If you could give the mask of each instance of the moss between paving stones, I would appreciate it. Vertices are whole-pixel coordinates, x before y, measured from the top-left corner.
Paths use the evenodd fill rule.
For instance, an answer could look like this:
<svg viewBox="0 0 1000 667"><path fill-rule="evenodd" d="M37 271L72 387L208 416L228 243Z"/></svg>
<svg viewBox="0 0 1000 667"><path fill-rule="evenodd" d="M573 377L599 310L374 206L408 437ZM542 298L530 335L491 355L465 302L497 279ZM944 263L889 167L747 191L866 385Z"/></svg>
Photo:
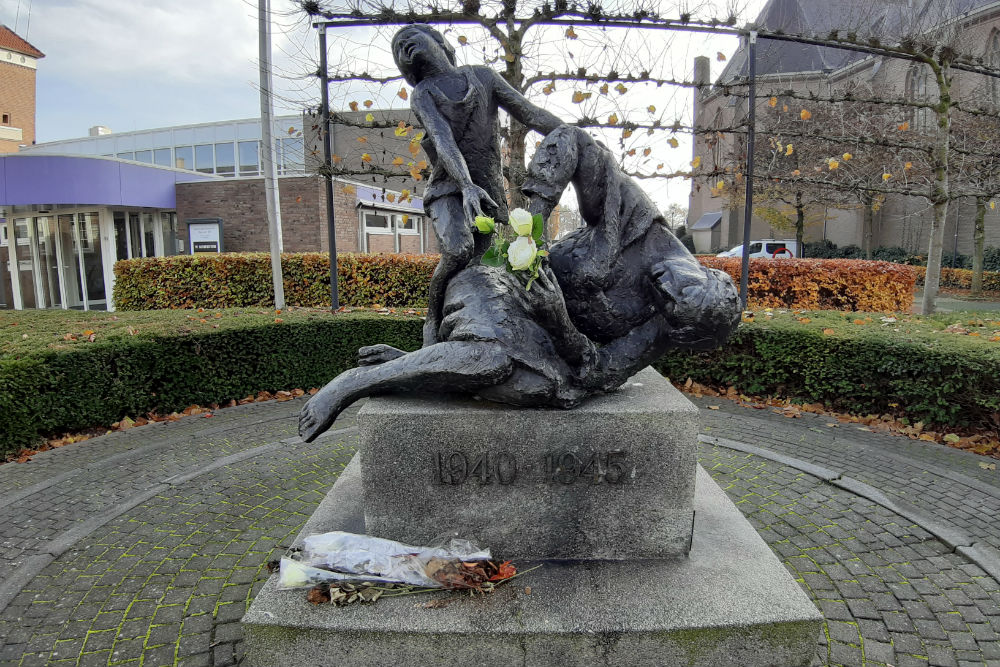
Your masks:
<svg viewBox="0 0 1000 667"><path fill-rule="evenodd" d="M179 410L189 405L222 402L256 392L319 386L354 364L357 348L380 341L405 349L419 348L421 320L417 315L363 311L333 314L323 310L298 309L279 314L261 308L202 311L155 311L118 313L48 311L0 312L0 456L52 434L110 424L126 416ZM955 313L925 318L897 315L894 321L883 321L883 314L762 312L741 327L724 349L706 353L674 352L655 364L665 375L681 382L688 377L705 384L734 386L743 393L783 395L858 414L887 413L934 425L990 427L1000 407L1000 340L1000 313ZM955 323L975 336L946 330Z"/></svg>

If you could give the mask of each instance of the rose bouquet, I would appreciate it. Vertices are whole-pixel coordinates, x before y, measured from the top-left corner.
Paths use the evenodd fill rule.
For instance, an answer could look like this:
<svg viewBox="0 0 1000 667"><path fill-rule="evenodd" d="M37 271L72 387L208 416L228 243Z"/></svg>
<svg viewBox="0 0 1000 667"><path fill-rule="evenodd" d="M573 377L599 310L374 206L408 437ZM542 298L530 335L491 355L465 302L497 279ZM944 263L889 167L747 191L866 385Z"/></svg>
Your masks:
<svg viewBox="0 0 1000 667"><path fill-rule="evenodd" d="M481 263L488 266L499 267L505 266L511 273L526 272L529 277L524 289L530 290L532 284L538 277L542 261L548 254L542 242L544 223L542 216L538 214L533 216L527 211L521 208L515 208L509 212L509 226L516 236L512 241L508 235L497 229L493 218L482 216L476 217L475 224L478 231L485 234L493 234L493 242L482 258Z"/></svg>

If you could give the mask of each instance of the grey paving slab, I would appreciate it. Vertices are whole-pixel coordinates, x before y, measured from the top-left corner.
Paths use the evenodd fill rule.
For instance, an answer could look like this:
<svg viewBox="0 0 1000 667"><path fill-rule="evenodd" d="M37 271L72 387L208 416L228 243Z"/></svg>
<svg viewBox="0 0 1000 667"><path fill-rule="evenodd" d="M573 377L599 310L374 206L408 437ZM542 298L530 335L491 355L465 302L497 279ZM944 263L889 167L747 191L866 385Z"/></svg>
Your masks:
<svg viewBox="0 0 1000 667"><path fill-rule="evenodd" d="M693 398L700 407L715 406L719 409L702 410L702 433L748 444L825 468L873 487L889 499L918 510L978 542L1000 549L1000 523L994 519L1000 514L1000 472L983 468L979 464L995 460L932 443L862 430L862 425L839 423L830 417L807 414L791 419L768 409L758 410L740 406L723 398Z"/></svg>
<svg viewBox="0 0 1000 667"><path fill-rule="evenodd" d="M266 576L264 563L285 548L348 461L355 437L351 431L307 446L291 441L300 400L221 410L215 416L133 429L42 454L29 464L0 466L0 496L19 497L0 506L0 589L12 592L0 616L0 667L53 664L232 665L243 659L238 622ZM828 418L806 415L796 420L711 399L717 410L702 409L703 433L751 446L745 451L702 443L699 458L827 618L817 645L817 665L974 665L1000 667L1000 585L973 561L999 560L1000 476L979 467L980 457L934 445L857 430L853 425L826 426ZM954 549L923 526L971 537L971 544ZM334 428L350 428L357 410L350 411ZM803 462L813 475L792 467Z"/></svg>

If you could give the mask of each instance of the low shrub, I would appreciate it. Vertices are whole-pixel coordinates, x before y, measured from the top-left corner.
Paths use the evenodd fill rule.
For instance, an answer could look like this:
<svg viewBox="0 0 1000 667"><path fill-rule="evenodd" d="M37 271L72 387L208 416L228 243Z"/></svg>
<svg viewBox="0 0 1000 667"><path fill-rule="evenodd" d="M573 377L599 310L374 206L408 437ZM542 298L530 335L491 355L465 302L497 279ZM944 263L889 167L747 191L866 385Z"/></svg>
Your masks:
<svg viewBox="0 0 1000 667"><path fill-rule="evenodd" d="M420 317L369 312L341 313L295 310L283 313L234 311L215 312L169 311L135 313L20 313L2 322L0 358L0 458L45 436L99 426L155 411L164 414L195 404L206 405L265 391L319 386L354 365L357 348L379 342L410 350L420 347L422 322ZM735 386L743 393L787 396L858 414L890 414L932 424L998 428L1000 405L1000 322L978 313L969 322L960 314L884 317L831 312L792 313L776 311L772 318L763 313L743 324L724 348L707 353L672 352L654 364L664 374L678 381L688 377L707 385Z"/></svg>
<svg viewBox="0 0 1000 667"><path fill-rule="evenodd" d="M329 313L313 311L284 313L277 320L272 314L221 313L219 319L210 314L188 320L177 314L179 322L145 328L135 334L110 335L98 327L95 342L76 342L2 355L0 365L0 458L47 435L111 424L128 415L133 417L151 412L170 413L194 404L208 405L259 392L319 386L355 364L358 347L381 342L412 350L420 346L422 321L417 317L363 313ZM16 330L19 335L42 336L21 323ZM59 342L60 338L56 332L48 336Z"/></svg>
<svg viewBox="0 0 1000 667"><path fill-rule="evenodd" d="M851 311L908 311L912 306L915 275L914 268L887 262L801 259L770 260L766 259L753 259L750 264L749 287L749 302L751 307L846 310ZM716 258L699 258L704 265L726 271L738 285L741 273L741 258Z"/></svg>
<svg viewBox="0 0 1000 667"><path fill-rule="evenodd" d="M790 316L744 324L721 350L695 353L677 351L665 356L655 365L664 375L683 382L688 377L702 384L737 388L741 393L796 398L808 403L819 402L832 409L857 414L889 414L931 424L997 429L1000 409L1000 343L944 331L923 335L908 335L894 330L874 319L843 320L841 324L830 324L810 312L805 324ZM831 319L841 319L839 314L831 314Z"/></svg>
<svg viewBox="0 0 1000 667"><path fill-rule="evenodd" d="M119 310L134 310L271 306L274 302L271 276L270 257L267 253L229 253L215 256L178 256L118 261L115 266L114 302ZM429 280L439 257L435 255L376 254L346 254L338 254L338 294L341 305L360 306L379 304L390 307L426 307ZM286 304L291 306L316 307L330 305L329 259L327 253L287 253L282 255L282 270Z"/></svg>
<svg viewBox="0 0 1000 667"><path fill-rule="evenodd" d="M973 271L964 269L941 268L940 287L963 289L971 289ZM1000 272L992 271L983 271L983 291L1000 291ZM919 287L924 285L926 274L926 267L922 266L913 267L916 273L916 283Z"/></svg>
<svg viewBox="0 0 1000 667"><path fill-rule="evenodd" d="M212 256L181 256L127 260L116 263L115 305L120 310L141 310L191 308L266 307L273 305L269 255L262 253L241 253ZM755 260L751 262L750 298L753 305L812 309L821 308L855 310L909 310L913 281L907 270L882 262L818 262L814 260ZM377 304L389 307L426 307L429 279L437 263L438 255L366 254L338 254L338 285L340 305L361 307ZM318 307L330 305L328 257L325 253L283 254L282 265L286 303L291 306ZM727 271L739 283L740 258L699 257L703 264Z"/></svg>

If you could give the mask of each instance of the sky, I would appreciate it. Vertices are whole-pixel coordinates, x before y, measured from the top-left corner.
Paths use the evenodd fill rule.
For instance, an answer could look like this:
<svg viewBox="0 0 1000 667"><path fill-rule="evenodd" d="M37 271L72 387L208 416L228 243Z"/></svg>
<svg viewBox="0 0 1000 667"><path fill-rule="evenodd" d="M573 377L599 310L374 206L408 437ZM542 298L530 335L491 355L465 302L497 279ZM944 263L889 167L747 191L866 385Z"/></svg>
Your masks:
<svg viewBox="0 0 1000 667"><path fill-rule="evenodd" d="M47 55L38 66L36 128L38 142L83 137L91 126L102 125L120 132L192 123L259 117L258 40L257 4L255 0L0 0L0 20ZM295 11L290 0L272 0L276 113L299 113L303 107L318 104L319 91L316 79L308 74L317 67L316 34L305 17ZM690 71L695 55L711 56L713 78L726 63L717 61L717 52L730 53L737 47L735 38L698 36L694 39L675 39L668 50L669 67L681 77ZM666 186L653 186L654 198L664 209L670 201L686 205L689 185L681 180ZM335 35L331 31L331 69L336 68L335 53L338 38L356 52L366 35ZM742 0L741 22L754 18L765 0ZM331 91L332 105L343 104L360 93L345 89ZM384 45L379 42L362 51L372 58L384 57ZM690 155L690 142L680 146L678 154ZM724 8L728 0L706 0ZM475 62L475 54L465 60Z"/></svg>

